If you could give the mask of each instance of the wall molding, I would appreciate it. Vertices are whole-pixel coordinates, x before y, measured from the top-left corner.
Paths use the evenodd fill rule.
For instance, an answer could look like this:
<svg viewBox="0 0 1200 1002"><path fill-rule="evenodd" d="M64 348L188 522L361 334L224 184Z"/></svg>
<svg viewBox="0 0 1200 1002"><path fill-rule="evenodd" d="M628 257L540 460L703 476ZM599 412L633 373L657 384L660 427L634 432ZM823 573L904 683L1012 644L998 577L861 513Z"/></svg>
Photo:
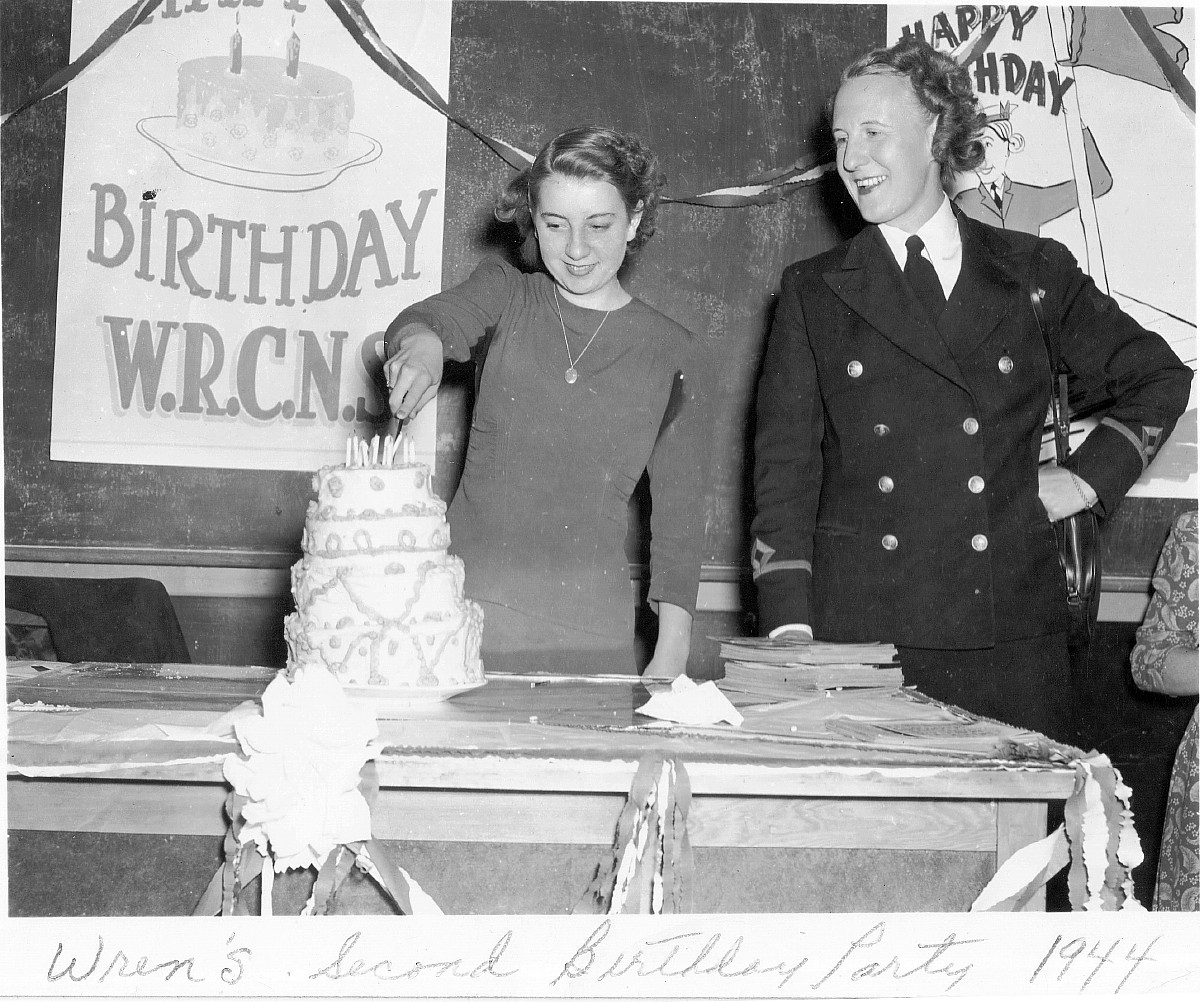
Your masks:
<svg viewBox="0 0 1200 1002"><path fill-rule="evenodd" d="M118 577L144 577L160 581L172 596L192 598L246 598L275 600L289 597L290 584L289 568L299 558L297 553L246 551L154 550L137 548L9 546L5 547L5 573L12 575L87 578ZM1149 603L1150 579L1130 576L1108 576L1104 578L1098 619L1105 622L1141 623ZM736 613L742 610L742 595L748 584L748 571L732 566L710 565L703 568L697 599L697 612ZM631 583L635 590L645 585L645 566L631 566Z"/></svg>

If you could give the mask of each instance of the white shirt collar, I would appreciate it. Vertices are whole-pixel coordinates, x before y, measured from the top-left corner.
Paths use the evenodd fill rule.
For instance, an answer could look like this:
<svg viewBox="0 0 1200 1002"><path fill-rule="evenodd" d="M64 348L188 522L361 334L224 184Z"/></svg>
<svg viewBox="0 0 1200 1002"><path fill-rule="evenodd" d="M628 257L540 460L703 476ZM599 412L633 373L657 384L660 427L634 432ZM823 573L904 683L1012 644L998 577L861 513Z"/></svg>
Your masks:
<svg viewBox="0 0 1200 1002"><path fill-rule="evenodd" d="M948 299L961 269L962 246L958 223L949 199L943 197L938 209L916 232L926 247L925 253L933 264ZM892 225L881 223L878 228L902 271L907 258L906 241L911 234Z"/></svg>

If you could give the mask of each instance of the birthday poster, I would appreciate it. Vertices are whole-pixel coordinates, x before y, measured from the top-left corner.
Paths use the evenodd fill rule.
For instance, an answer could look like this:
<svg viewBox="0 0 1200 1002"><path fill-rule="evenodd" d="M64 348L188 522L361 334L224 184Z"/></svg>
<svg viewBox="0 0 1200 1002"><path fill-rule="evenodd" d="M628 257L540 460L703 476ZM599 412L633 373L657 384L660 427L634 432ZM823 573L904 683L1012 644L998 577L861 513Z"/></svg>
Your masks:
<svg viewBox="0 0 1200 1002"><path fill-rule="evenodd" d="M446 119L380 71L326 4L307 0L166 0L70 84L67 105L51 444L52 461L306 470L343 459L348 435L384 435L388 418L381 372L382 332L401 309L440 290L445 180ZM450 0L363 5L381 39L443 95L449 86ZM91 0L72 5L72 60L86 50L125 9L128 0ZM427 406L412 429L420 458L432 462L436 407Z"/></svg>
<svg viewBox="0 0 1200 1002"><path fill-rule="evenodd" d="M987 158L978 170L959 177L951 194L960 211L991 225L1034 233L1063 242L1095 283L1144 326L1163 335L1183 361L1196 368L1195 141L1194 8L1001 5L905 5L888 7L888 41L913 33L967 66L987 122L983 137ZM1197 490L1197 387L1194 381L1188 410L1130 495L1196 498ZM1086 416L1072 423L1073 449L1096 424ZM1053 455L1052 437L1047 436L1042 455Z"/></svg>

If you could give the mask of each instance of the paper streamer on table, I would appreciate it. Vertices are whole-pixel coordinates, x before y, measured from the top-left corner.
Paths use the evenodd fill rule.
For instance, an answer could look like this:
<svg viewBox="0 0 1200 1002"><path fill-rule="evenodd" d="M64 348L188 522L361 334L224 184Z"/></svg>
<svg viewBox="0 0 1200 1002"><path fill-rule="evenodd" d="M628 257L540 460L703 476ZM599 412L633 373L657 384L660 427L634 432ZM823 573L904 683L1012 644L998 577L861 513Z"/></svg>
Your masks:
<svg viewBox="0 0 1200 1002"><path fill-rule="evenodd" d="M653 754L641 760L618 824L612 856L599 865L595 876L573 911L577 914L679 914L690 912L693 855L685 823L690 801L690 782L681 762Z"/></svg>
<svg viewBox="0 0 1200 1002"><path fill-rule="evenodd" d="M1144 860L1129 801L1131 792L1105 754L1075 760L1076 782L1064 808L1065 822L1049 836L1018 851L1003 864L972 905L970 911L1013 911L1021 909L1055 874L1068 867L1068 890L1072 910L1145 910L1134 896L1131 872Z"/></svg>
<svg viewBox="0 0 1200 1002"><path fill-rule="evenodd" d="M225 757L224 773L233 790L225 802L230 824L225 842L225 858L192 914L250 915L246 892L257 877L259 913L265 916L273 913L273 886L275 871L316 868L313 890L300 913L307 916L335 913L338 893L355 866L375 880L403 915L443 913L405 870L395 864L371 830L371 817L379 786L375 764L377 725L373 712L349 700L341 686L325 670L299 668L290 679L278 674L263 692L261 716L236 720L234 727L242 751Z"/></svg>

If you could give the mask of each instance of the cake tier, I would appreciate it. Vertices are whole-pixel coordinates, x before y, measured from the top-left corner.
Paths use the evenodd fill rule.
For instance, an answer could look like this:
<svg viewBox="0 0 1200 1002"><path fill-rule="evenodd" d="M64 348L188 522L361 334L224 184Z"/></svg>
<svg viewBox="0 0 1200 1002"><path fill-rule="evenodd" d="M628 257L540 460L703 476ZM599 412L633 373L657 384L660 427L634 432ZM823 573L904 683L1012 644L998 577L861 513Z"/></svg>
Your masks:
<svg viewBox="0 0 1200 1002"><path fill-rule="evenodd" d="M434 492L428 467L422 464L409 464L390 467L352 467L336 466L322 467L313 477L313 488L317 495L316 501L318 517L363 518L377 518L392 515L427 515L444 517L446 505Z"/></svg>
<svg viewBox="0 0 1200 1002"><path fill-rule="evenodd" d="M379 515L368 514L364 517L339 517L328 509L323 512L316 508L316 503L311 501L302 539L303 553L330 558L368 556L383 560L408 554L445 552L450 542L449 527L443 517Z"/></svg>
<svg viewBox="0 0 1200 1002"><path fill-rule="evenodd" d="M338 72L308 63L300 63L296 77L288 77L286 60L276 57L247 55L242 61L240 72L233 74L227 57L215 56L187 60L178 67L177 124L181 143L211 160L255 169L285 173L324 169L345 161L349 137L349 126L354 114L353 81Z"/></svg>
<svg viewBox="0 0 1200 1002"><path fill-rule="evenodd" d="M306 664L327 669L344 685L441 689L483 682L485 678L479 654L483 612L474 602L462 602L459 608L418 620L351 623L330 628L305 625L298 613L284 619L290 669Z"/></svg>
<svg viewBox="0 0 1200 1002"><path fill-rule="evenodd" d="M291 568L292 591L298 613L306 626L329 628L341 625L398 622L440 617L443 613L458 609L463 603L464 570L460 559L442 553L386 562L360 557L330 559L307 554Z"/></svg>

